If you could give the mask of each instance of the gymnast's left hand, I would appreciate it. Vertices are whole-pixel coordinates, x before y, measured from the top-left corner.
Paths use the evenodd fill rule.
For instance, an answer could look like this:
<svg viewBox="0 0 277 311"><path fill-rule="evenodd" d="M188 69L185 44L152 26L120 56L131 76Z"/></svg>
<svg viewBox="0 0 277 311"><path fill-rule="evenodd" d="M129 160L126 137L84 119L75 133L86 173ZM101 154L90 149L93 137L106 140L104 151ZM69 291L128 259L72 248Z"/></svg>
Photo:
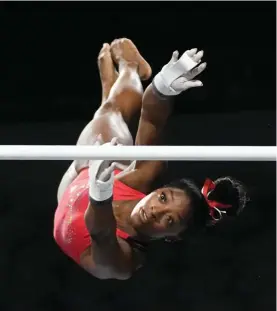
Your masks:
<svg viewBox="0 0 277 311"><path fill-rule="evenodd" d="M114 173L114 169L124 170L132 166L127 166L120 163L109 160L91 160L89 166L89 193L92 200L99 201L104 201L111 198L113 193ZM100 134L95 141L94 145L101 147L99 148L104 148L107 146L122 146L118 142L118 138L114 137L109 143L104 143Z"/></svg>
<svg viewBox="0 0 277 311"><path fill-rule="evenodd" d="M193 48L195 49L188 50L179 58L179 51L174 51L170 60L154 78L153 83L158 91L162 94L168 96L172 96L180 94L182 92L194 87L199 87L203 85L200 80L195 79L206 67L206 63L201 63L204 51L197 52L197 48Z"/></svg>

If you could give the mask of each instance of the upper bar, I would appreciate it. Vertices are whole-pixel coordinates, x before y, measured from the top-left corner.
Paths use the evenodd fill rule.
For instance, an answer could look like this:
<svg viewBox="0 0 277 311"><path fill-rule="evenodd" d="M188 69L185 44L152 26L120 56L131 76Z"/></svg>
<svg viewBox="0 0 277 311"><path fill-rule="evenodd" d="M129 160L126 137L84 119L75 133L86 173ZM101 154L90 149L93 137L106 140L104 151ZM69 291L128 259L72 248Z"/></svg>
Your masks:
<svg viewBox="0 0 277 311"><path fill-rule="evenodd" d="M121 160L160 160L183 161L276 161L277 148L274 146L93 146L43 145L0 145L0 160L69 160L86 159Z"/></svg>

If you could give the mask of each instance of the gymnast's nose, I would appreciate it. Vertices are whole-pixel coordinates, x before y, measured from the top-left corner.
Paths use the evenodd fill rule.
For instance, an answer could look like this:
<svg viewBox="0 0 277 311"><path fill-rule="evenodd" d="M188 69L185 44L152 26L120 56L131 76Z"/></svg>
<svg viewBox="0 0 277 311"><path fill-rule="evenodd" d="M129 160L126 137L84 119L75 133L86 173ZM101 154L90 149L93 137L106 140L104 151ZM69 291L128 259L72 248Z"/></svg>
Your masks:
<svg viewBox="0 0 277 311"><path fill-rule="evenodd" d="M150 211L151 218L155 219L153 220L158 220L164 215L165 211L164 206L163 207L162 203L160 207L159 204L157 205L152 205Z"/></svg>

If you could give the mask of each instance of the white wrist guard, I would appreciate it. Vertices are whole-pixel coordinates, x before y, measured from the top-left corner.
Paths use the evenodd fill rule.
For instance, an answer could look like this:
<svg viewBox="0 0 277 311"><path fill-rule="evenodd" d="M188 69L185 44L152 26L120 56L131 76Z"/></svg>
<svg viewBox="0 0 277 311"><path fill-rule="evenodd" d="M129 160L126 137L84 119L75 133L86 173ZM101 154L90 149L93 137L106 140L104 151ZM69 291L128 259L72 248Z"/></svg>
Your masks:
<svg viewBox="0 0 277 311"><path fill-rule="evenodd" d="M96 160L90 162L89 171L89 195L92 200L97 201L104 201L109 199L112 197L113 193L114 173L112 172L110 177L108 181L102 182L104 181L97 180L97 176L100 166L103 164L104 160Z"/></svg>
<svg viewBox="0 0 277 311"><path fill-rule="evenodd" d="M162 70L154 77L153 82L153 83L157 90L159 92L163 95L169 96L176 95L180 94L183 91L175 91L173 87L172 89L172 84L175 80L181 76L183 76L197 65L198 63L194 62L187 54L186 52L185 52L178 61L171 63L170 62L162 68Z"/></svg>

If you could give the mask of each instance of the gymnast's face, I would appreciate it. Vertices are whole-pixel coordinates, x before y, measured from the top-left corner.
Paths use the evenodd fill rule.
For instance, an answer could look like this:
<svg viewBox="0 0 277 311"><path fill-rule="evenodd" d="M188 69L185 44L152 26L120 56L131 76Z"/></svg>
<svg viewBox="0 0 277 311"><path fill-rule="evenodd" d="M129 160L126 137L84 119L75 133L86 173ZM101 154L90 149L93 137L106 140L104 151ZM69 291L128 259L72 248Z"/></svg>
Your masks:
<svg viewBox="0 0 277 311"><path fill-rule="evenodd" d="M131 224L137 231L152 238L174 237L186 228L186 223L190 216L190 199L182 190L174 188L160 188L151 193L144 198L136 205L131 214Z"/></svg>

